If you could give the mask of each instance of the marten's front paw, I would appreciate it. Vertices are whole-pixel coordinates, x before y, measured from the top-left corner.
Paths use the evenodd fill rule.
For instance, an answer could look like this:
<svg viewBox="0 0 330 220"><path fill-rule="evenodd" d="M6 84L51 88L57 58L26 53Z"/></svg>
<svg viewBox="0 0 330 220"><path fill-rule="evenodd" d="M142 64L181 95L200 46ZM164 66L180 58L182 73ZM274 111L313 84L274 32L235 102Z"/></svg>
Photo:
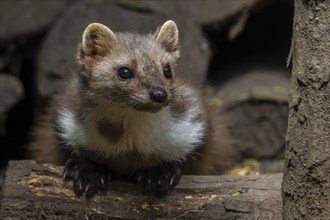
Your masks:
<svg viewBox="0 0 330 220"><path fill-rule="evenodd" d="M73 190L76 195L80 195L85 193L86 197L90 197L96 194L97 191L106 185L110 181L111 177L110 173L104 166L94 163L83 158L76 157L72 157L65 164L63 176L65 180L73 180Z"/></svg>
<svg viewBox="0 0 330 220"><path fill-rule="evenodd" d="M165 193L170 192L168 191L172 189L179 183L182 174L180 165L176 163L166 163L156 167L144 170L141 170L136 173L134 177L135 181L139 184L143 184L148 191L155 191L161 193Z"/></svg>

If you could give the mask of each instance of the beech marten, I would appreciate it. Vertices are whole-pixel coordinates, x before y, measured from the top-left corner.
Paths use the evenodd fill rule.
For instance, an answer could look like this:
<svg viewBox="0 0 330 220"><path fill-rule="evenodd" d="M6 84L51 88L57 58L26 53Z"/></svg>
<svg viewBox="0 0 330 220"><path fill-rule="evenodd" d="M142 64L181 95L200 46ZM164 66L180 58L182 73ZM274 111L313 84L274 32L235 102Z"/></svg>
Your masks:
<svg viewBox="0 0 330 220"><path fill-rule="evenodd" d="M211 97L204 98L199 90L180 78L176 71L176 66L180 53L178 42L179 37L176 24L171 20L164 23L155 34L141 35L133 33L115 33L107 27L98 23L92 23L85 29L78 50L78 72L69 77L55 96L47 114L42 116L34 131L34 141L29 148L30 156L38 161L64 164L64 179L73 179L74 191L78 195L85 192L87 196L92 196L104 185L114 178L130 179L142 184L147 188L159 192L167 192L178 184L182 173L187 174L219 174L229 167L234 157L231 139L225 124L216 108L210 104Z"/></svg>

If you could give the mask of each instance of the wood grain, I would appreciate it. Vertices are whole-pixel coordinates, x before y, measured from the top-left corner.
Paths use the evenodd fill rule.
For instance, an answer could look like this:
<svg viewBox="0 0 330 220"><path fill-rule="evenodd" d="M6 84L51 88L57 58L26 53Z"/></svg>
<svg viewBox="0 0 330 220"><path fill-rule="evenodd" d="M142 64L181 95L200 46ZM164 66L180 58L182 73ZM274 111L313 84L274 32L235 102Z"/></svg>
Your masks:
<svg viewBox="0 0 330 220"><path fill-rule="evenodd" d="M142 187L133 184L122 182L112 182L104 192L100 192L89 201L84 197L76 197L71 189L72 185L68 182L64 183L62 179L62 167L46 164L39 164L34 161L27 160L23 161L10 161L7 169L1 202L0 219L156 219L243 219L282 219L282 205L281 190L282 174L276 174L260 176L183 176L180 184L167 196L160 197L143 191Z"/></svg>

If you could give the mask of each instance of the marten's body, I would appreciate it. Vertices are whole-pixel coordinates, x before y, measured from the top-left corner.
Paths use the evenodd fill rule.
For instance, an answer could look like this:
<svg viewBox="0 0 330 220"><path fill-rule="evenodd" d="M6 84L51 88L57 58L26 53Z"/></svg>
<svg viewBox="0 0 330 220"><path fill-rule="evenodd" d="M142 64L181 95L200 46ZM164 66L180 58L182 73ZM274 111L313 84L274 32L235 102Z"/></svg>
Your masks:
<svg viewBox="0 0 330 220"><path fill-rule="evenodd" d="M128 33L114 33L104 25L92 24L87 27L84 33L78 56L79 72L68 80L54 99L53 103L47 114L43 116L35 132L35 141L30 148L31 156L41 162L66 163L64 176L74 180L74 189L77 194L84 192L89 195L94 194L100 186L106 183L110 176L132 178L150 188L165 191L175 186L179 182L182 167L185 173L194 174L218 174L228 167L232 159L231 142L225 126L221 123L220 115L209 106L197 89L180 80L174 70L179 56L177 27L174 22L168 20L155 35L140 35Z"/></svg>

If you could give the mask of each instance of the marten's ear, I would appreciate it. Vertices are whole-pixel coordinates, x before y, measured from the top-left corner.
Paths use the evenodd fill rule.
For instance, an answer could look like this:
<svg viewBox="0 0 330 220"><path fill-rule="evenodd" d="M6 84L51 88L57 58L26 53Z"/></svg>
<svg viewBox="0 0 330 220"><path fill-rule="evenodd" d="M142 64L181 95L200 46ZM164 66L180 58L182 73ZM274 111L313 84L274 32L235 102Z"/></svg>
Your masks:
<svg viewBox="0 0 330 220"><path fill-rule="evenodd" d="M80 56L82 57L87 56L94 58L101 57L103 57L107 55L111 49L112 45L116 42L116 38L113 32L106 26L99 23L93 23L89 25L88 25L83 34L82 39L81 48L81 52Z"/></svg>
<svg viewBox="0 0 330 220"><path fill-rule="evenodd" d="M164 23L160 29L156 31L155 38L156 42L160 44L168 53L172 54L177 58L180 56L179 45L178 46L179 36L178 29L174 21L170 20Z"/></svg>

